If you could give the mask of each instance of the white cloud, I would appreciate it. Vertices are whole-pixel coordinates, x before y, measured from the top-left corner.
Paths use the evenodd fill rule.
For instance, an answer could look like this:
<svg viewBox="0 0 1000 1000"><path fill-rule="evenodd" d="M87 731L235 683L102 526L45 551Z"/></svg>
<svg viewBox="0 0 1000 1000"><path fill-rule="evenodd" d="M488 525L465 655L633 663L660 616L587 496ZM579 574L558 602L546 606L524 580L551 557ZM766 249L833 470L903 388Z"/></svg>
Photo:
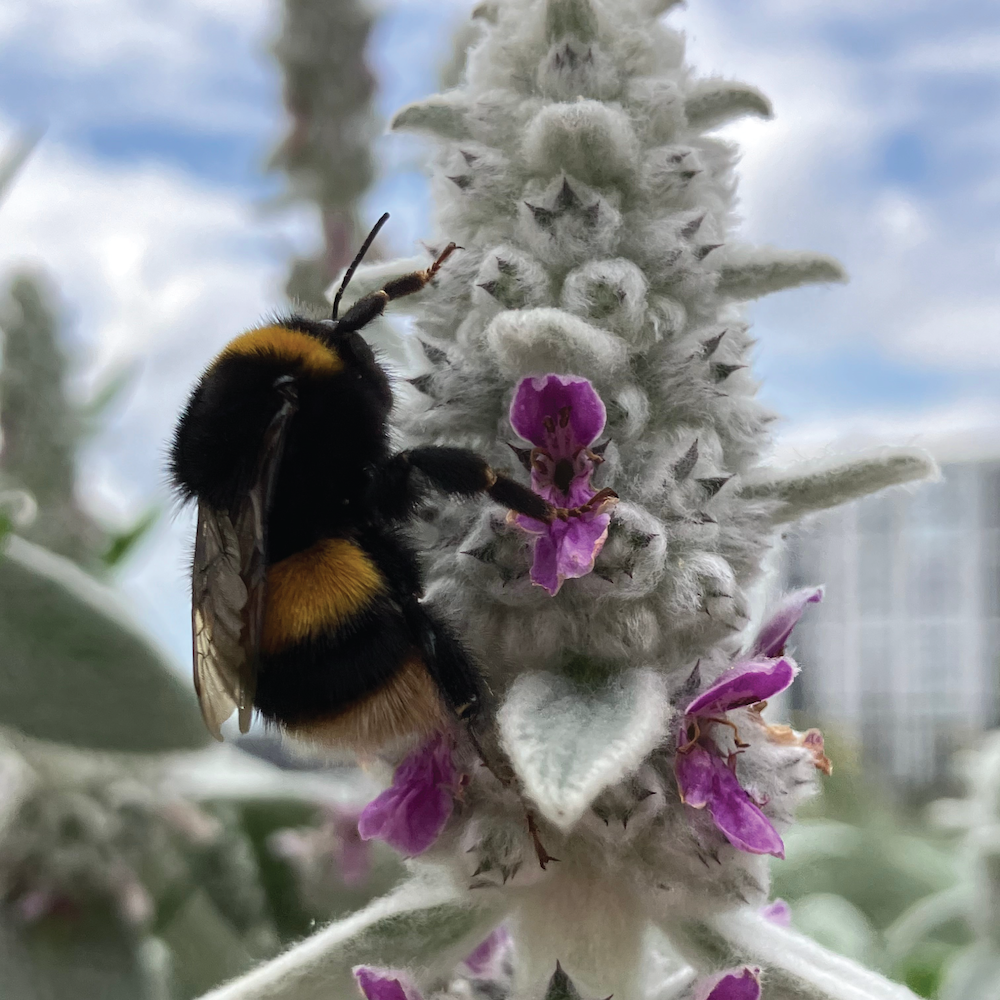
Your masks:
<svg viewBox="0 0 1000 1000"><path fill-rule="evenodd" d="M1000 423L1000 402L979 400L958 402L932 408L891 413L869 411L857 413L833 423L827 420L806 422L784 429L778 436L768 463L779 467L801 461L825 457L847 456L886 446L926 448L939 462L975 460L1000 460L1000 436L996 433Z"/></svg>
<svg viewBox="0 0 1000 1000"><path fill-rule="evenodd" d="M106 517L124 520L137 514L151 499L166 504L164 456L174 420L193 381L216 351L234 335L279 306L288 256L314 238L307 216L261 217L237 195L205 186L179 173L159 168L116 166L85 159L50 144L43 145L25 168L0 211L0 274L22 266L39 266L52 277L65 302L68 325L82 351L88 384L98 372L136 361L139 373L128 397L82 463L82 484L89 503ZM124 580L143 617L177 651L186 648L185 530L165 523Z"/></svg>
<svg viewBox="0 0 1000 1000"><path fill-rule="evenodd" d="M744 10L710 0L698 0L673 18L689 32L689 57L700 72L721 72L759 85L774 100L775 121L739 123L726 131L742 146L741 187L744 239L833 252L845 262L853 283L824 297L822 315L804 315L792 303L817 301L796 292L754 308L757 315L768 317L769 350L811 351L815 339L800 336L799 325L813 326L826 344L872 343L899 362L984 374L1000 370L1000 312L993 291L1000 276L995 233L1000 220L1000 161L989 152L996 147L989 100L978 108L955 96L955 116L928 102L928 94L944 95L943 82L966 88L976 73L989 73L995 87L1000 60L979 15L986 8L961 3L945 30L930 27L931 5L838 3L818 5L771 0ZM885 146L898 132L917 136L927 149L926 176L911 185L892 176L883 165ZM829 26L836 16L855 30L880 32L887 47L868 52L830 41ZM962 181L948 175L962 170Z"/></svg>

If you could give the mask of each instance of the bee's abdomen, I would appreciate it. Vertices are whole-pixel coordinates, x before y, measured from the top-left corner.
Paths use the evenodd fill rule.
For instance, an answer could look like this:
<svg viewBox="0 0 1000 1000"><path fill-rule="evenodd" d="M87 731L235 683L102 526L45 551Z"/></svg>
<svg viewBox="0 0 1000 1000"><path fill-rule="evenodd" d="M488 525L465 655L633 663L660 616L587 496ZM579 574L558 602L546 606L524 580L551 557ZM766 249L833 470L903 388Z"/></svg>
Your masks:
<svg viewBox="0 0 1000 1000"><path fill-rule="evenodd" d="M361 547L346 539L326 539L273 565L268 572L267 595L260 670L254 702L265 718L293 728L327 723L356 709L381 690L399 685L402 674L415 672L431 684L411 630L377 565Z"/></svg>
<svg viewBox="0 0 1000 1000"><path fill-rule="evenodd" d="M385 596L386 586L384 577L365 551L348 539L322 539L311 547L288 557L270 567L267 576L267 602L261 647L264 654L276 654L294 645L344 630L351 631Z"/></svg>

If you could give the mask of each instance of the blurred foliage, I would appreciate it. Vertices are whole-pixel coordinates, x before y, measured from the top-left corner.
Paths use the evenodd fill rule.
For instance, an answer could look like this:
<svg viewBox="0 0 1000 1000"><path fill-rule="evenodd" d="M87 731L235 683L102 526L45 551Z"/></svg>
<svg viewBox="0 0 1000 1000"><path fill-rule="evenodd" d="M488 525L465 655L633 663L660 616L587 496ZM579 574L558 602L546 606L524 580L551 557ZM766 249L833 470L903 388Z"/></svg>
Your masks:
<svg viewBox="0 0 1000 1000"><path fill-rule="evenodd" d="M27 735L89 749L147 753L197 748L208 741L191 689L129 617L120 597L65 558L11 535L0 568L0 724L17 727Z"/></svg>
<svg viewBox="0 0 1000 1000"><path fill-rule="evenodd" d="M324 291L353 257L361 241L357 212L358 201L374 179L374 161L371 146L378 129L373 106L375 82L365 60L365 51L374 19L367 4L358 0L285 0L281 34L273 48L284 75L284 100L292 123L289 133L273 155L270 165L287 173L293 197L314 202L320 211L325 247L321 255L293 260L286 290L289 299L323 310L329 305Z"/></svg>
<svg viewBox="0 0 1000 1000"><path fill-rule="evenodd" d="M0 452L0 479L5 489L25 489L38 507L33 521L18 528L21 535L96 572L119 564L156 522L157 511L147 510L132 524L119 531L100 524L80 506L76 485L76 470L79 447L94 432L104 411L130 383L129 372L115 373L82 407L72 404L67 392L70 365L61 335L56 294L39 274L24 272L14 275L0 303L0 327L3 333L3 364L0 370L0 425L3 431L3 446Z"/></svg>
<svg viewBox="0 0 1000 1000"><path fill-rule="evenodd" d="M187 782L200 771L219 773L219 747L195 756L186 766L187 778L178 782L169 757L82 754L60 745L27 739L10 730L0 733L0 981L4 1000L103 1000L120 996L144 1000L188 1000L252 966L310 931L316 923L360 906L395 883L402 869L394 856L377 851L362 883L324 882L323 908L315 912L305 905L297 867L274 852L273 844L290 823L315 829L324 815L323 789L331 801L359 791L352 774L332 772L306 789L280 776L276 767L258 762L250 772L271 796L276 782L288 788L285 797L256 797L243 776L236 797L192 798ZM233 756L224 756L221 767L233 771Z"/></svg>
<svg viewBox="0 0 1000 1000"><path fill-rule="evenodd" d="M800 821L785 835L786 860L772 864L773 894L791 903L793 925L828 947L883 972L925 997L935 997L947 964L971 939L969 927L955 914L934 903L933 933L907 934L903 926L926 900L947 900L961 882L962 870L953 836L932 827L920 813L900 805L878 776L860 768L853 746L845 739L827 738L827 750L834 763L833 776L822 780L823 793L800 811Z"/></svg>

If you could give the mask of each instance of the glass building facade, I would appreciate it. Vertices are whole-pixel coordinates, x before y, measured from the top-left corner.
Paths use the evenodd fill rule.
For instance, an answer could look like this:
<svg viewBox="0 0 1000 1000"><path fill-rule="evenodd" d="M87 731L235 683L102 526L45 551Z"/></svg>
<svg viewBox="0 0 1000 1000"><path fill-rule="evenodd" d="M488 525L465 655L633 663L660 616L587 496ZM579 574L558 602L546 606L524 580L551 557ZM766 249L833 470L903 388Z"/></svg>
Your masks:
<svg viewBox="0 0 1000 1000"><path fill-rule="evenodd" d="M970 744L981 731L1000 724L1000 460L943 462L941 481L911 489L893 489L820 516L788 536L784 559L784 586L826 583L825 602L808 612L795 633L795 653L804 671L792 689L792 708L859 741L863 756L903 791L920 792L947 777L953 752Z"/></svg>

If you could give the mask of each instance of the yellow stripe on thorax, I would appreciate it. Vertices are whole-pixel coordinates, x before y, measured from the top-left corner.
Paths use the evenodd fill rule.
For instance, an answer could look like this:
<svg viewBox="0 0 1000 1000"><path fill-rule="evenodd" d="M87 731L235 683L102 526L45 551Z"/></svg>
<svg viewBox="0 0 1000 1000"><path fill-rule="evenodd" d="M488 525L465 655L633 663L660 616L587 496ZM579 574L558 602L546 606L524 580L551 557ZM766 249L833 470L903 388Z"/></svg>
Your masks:
<svg viewBox="0 0 1000 1000"><path fill-rule="evenodd" d="M248 331L231 341L223 351L219 359L234 355L269 357L302 364L306 371L319 375L336 373L343 369L343 362L334 349L305 333L278 325L273 325Z"/></svg>
<svg viewBox="0 0 1000 1000"><path fill-rule="evenodd" d="M276 652L293 643L337 627L365 608L384 588L383 576L370 558L358 545L343 539L326 539L271 566L267 574L267 592L262 647L265 652Z"/></svg>

